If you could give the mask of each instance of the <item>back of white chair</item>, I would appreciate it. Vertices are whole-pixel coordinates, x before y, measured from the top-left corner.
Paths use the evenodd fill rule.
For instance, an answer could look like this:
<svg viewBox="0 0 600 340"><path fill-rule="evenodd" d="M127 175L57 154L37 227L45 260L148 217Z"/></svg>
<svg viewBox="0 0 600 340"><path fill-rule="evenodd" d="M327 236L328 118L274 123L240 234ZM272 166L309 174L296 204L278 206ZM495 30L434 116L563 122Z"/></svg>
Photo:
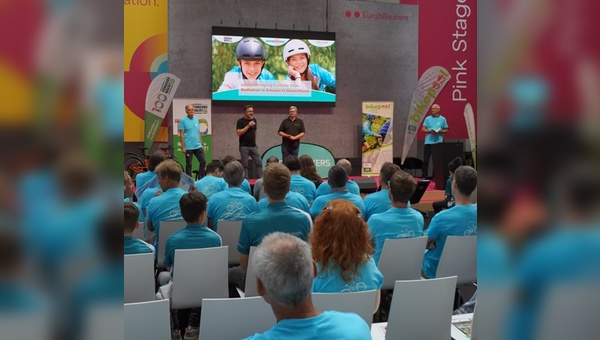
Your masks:
<svg viewBox="0 0 600 340"><path fill-rule="evenodd" d="M424 253L427 240L426 236L412 238L390 239L385 240L378 266L384 278L382 289L393 289L396 280L415 280L420 279Z"/></svg>
<svg viewBox="0 0 600 340"><path fill-rule="evenodd" d="M151 253L144 254L124 255L124 303L130 303L147 301L151 301L155 299L154 266L154 254Z"/></svg>
<svg viewBox="0 0 600 340"><path fill-rule="evenodd" d="M247 269L246 274L244 297L248 297L257 296L256 274L255 273L252 265L252 261L251 261L255 251L256 251L256 247L252 246L250 249Z"/></svg>
<svg viewBox="0 0 600 340"><path fill-rule="evenodd" d="M237 340L248 337L256 333L261 333L267 330L276 324L276 319L269 305L264 301L262 297L248 297L250 298L218 299L203 299L200 327L200 339Z"/></svg>
<svg viewBox="0 0 600 340"><path fill-rule="evenodd" d="M119 303L115 306L111 304L92 306L87 313L86 312L82 339L89 340L122 339L124 335L124 312L123 308Z"/></svg>
<svg viewBox="0 0 600 340"><path fill-rule="evenodd" d="M333 310L343 312L350 312L358 314L368 325L370 328L373 318L373 314L377 292L377 290L341 293L313 293L312 298L314 306L318 309L325 311Z"/></svg>
<svg viewBox="0 0 600 340"><path fill-rule="evenodd" d="M477 281L477 236L448 236L445 243L439 263L437 268L436 277L458 276L457 284L473 283Z"/></svg>
<svg viewBox="0 0 600 340"><path fill-rule="evenodd" d="M182 220L178 221L164 221L160 222L159 233L159 240L157 252L157 266L160 268L165 268L164 264L165 250L166 242L169 237L176 232L186 227L186 222Z"/></svg>
<svg viewBox="0 0 600 340"><path fill-rule="evenodd" d="M450 339L451 322L454 296L457 279L455 275L452 277L423 280L396 281L388 321L386 333L386 339L407 339L416 340L421 339L425 340L434 339Z"/></svg>
<svg viewBox="0 0 600 340"><path fill-rule="evenodd" d="M239 265L239 253L237 250L237 246L241 230L242 221L219 220L218 224L218 228L217 233L221 236L222 242L222 246L229 246L229 252L228 261L229 265Z"/></svg>
<svg viewBox="0 0 600 340"><path fill-rule="evenodd" d="M598 339L598 312L600 309L600 295L598 291L598 283L597 279L590 279L589 282L580 278L579 281L575 280L549 287L540 302L539 317L539 321L532 324L532 339L554 340L567 339Z"/></svg>
<svg viewBox="0 0 600 340"><path fill-rule="evenodd" d="M509 284L505 282L503 285L485 285L485 289L478 289L477 294L477 300L473 314L472 331L471 340L481 339L490 340L501 340L509 338L507 331L510 318L510 311L516 300L515 289ZM483 313L477 312L479 310L485 311Z"/></svg>
<svg viewBox="0 0 600 340"><path fill-rule="evenodd" d="M169 299L127 304L124 305L124 321L125 326L124 339L131 340L161 340L170 339L171 335L170 326L170 320Z"/></svg>
<svg viewBox="0 0 600 340"><path fill-rule="evenodd" d="M54 330L51 326L52 317L48 312L38 310L36 311L17 313L3 313L0 317L0 338L5 339L30 339L49 340L54 338L52 330Z"/></svg>
<svg viewBox="0 0 600 340"><path fill-rule="evenodd" d="M228 268L227 261L228 247L215 247L213 248L179 250L175 250L174 273L171 300L171 309L178 309L201 307L203 298L224 298L228 297Z"/></svg>
<svg viewBox="0 0 600 340"><path fill-rule="evenodd" d="M141 223L139 227L134 230L133 235L134 238L142 240L145 240L145 223Z"/></svg>

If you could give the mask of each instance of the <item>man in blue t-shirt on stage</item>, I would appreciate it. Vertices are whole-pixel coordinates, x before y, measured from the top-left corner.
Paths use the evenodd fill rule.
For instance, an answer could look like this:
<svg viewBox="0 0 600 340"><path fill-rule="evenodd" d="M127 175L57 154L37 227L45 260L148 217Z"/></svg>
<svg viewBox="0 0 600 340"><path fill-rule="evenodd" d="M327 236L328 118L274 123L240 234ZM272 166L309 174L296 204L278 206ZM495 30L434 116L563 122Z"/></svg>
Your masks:
<svg viewBox="0 0 600 340"><path fill-rule="evenodd" d="M185 106L186 116L181 119L179 125L179 131L181 146L181 151L185 154L186 162L186 167L185 172L188 176L192 176L192 164L194 156L199 160L199 178L205 177L205 168L206 164L205 155L203 149L200 128L199 118L194 116L194 106L190 104Z"/></svg>
<svg viewBox="0 0 600 340"><path fill-rule="evenodd" d="M432 115L425 118L422 127L422 131L426 133L424 145L424 153L422 173L423 171L423 177L428 177L429 161L433 144L443 143L443 134L447 132L449 127L445 118L440 115L440 106L437 104L433 104L431 108Z"/></svg>

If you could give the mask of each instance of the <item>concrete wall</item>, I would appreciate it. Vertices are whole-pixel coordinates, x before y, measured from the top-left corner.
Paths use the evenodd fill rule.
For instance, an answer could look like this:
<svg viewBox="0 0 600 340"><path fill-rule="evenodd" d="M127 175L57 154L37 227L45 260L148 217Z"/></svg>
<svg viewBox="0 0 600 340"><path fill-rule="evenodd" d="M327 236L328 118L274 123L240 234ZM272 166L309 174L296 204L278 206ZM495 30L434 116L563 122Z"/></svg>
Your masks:
<svg viewBox="0 0 600 340"><path fill-rule="evenodd" d="M361 101L394 101L395 156L400 156L404 136L402 130L406 121L408 106L417 81L418 39L418 7L413 5L332 0L277 1L265 0L246 1L222 0L179 0L169 2L169 71L182 79L176 96L182 98L210 98L211 52L211 26L218 26L321 31L335 32L337 43L337 85L336 89L337 103L335 108L315 108L298 105L300 118L305 122L307 133L303 141L322 145L329 149L336 158L346 157L353 158L360 157ZM238 143L234 124L242 115L242 104L234 106L213 106L213 157L222 157L228 154L238 156ZM287 117L288 106L255 106L255 115L259 123L258 142L261 152L281 141L277 133L280 122ZM406 16L406 20L366 18L378 13L388 16ZM418 144L414 141L410 155L416 155Z"/></svg>

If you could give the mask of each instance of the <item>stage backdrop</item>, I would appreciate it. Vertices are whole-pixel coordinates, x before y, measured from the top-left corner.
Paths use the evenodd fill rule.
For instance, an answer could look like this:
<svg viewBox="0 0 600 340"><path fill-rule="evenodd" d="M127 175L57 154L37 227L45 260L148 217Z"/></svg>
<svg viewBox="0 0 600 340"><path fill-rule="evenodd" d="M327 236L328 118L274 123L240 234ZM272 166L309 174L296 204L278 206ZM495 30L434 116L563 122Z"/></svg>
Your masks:
<svg viewBox="0 0 600 340"><path fill-rule="evenodd" d="M329 169L335 164L335 161L332 153L327 149L319 145L307 143L300 143L300 146L298 155L301 156L305 154L310 155L314 162L318 174L323 178L327 178ZM262 155L263 169L266 167L266 161L269 157L274 156L278 158L282 163L282 158L281 145L276 145L266 150Z"/></svg>
<svg viewBox="0 0 600 340"><path fill-rule="evenodd" d="M378 176L383 163L393 161L393 122L394 102L362 102L362 138L361 142L362 148L362 161L361 172L362 176Z"/></svg>
<svg viewBox="0 0 600 340"><path fill-rule="evenodd" d="M185 110L185 105L192 104L194 107L194 115L199 117L202 142L207 164L212 161L212 134L211 103L211 99L199 99L177 98L173 100L173 136L174 152L177 159L184 167L185 165L185 156L181 150L181 141L179 135L179 121L186 115ZM193 156L193 170L198 169L199 165L198 160Z"/></svg>

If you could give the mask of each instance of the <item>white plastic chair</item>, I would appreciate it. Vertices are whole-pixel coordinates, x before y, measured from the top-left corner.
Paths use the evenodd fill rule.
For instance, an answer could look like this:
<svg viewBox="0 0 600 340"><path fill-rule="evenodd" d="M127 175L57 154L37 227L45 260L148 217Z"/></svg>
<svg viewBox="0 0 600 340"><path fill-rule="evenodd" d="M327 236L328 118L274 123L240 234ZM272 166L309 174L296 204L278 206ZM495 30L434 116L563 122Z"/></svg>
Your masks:
<svg viewBox="0 0 600 340"><path fill-rule="evenodd" d="M436 277L442 277L457 276L457 284L463 284L472 283L477 281L477 236L448 236L445 243L439 263L437 268Z"/></svg>
<svg viewBox="0 0 600 340"><path fill-rule="evenodd" d="M357 314L371 327L375 302L378 291L376 290L341 293L312 293L312 300L315 307L323 311L328 311L330 310L344 312L351 312Z"/></svg>
<svg viewBox="0 0 600 340"><path fill-rule="evenodd" d="M170 339L171 335L170 324L170 320L169 299L160 300L145 302L126 304L124 306L124 327L125 325L124 339L131 340L161 340Z"/></svg>
<svg viewBox="0 0 600 340"><path fill-rule="evenodd" d="M242 221L219 220L218 224L218 228L217 232L221 237L223 246L229 246L229 252L228 261L229 265L239 265L239 253L237 250L237 246L241 230Z"/></svg>
<svg viewBox="0 0 600 340"><path fill-rule="evenodd" d="M421 278L421 271L423 260L423 255L427 240L426 236L412 238L390 239L385 240L378 267L384 277L384 281L381 289L386 290L393 289L396 280L416 280Z"/></svg>
<svg viewBox="0 0 600 340"><path fill-rule="evenodd" d="M262 297L248 297L250 298L218 299L203 299L200 327L200 339L237 340L248 337L256 333L260 333L264 332L276 324L276 319L269 305L264 301Z"/></svg>
<svg viewBox="0 0 600 340"><path fill-rule="evenodd" d="M178 221L164 221L160 222L159 233L159 240L157 252L157 266L160 268L165 268L164 263L165 252L166 242L169 237L176 232L186 227L187 223L182 220Z"/></svg>
<svg viewBox="0 0 600 340"><path fill-rule="evenodd" d="M228 268L227 261L228 247L215 247L213 248L177 250L175 251L173 284L171 298L171 309L179 309L201 307L203 298L224 298L228 297Z"/></svg>
<svg viewBox="0 0 600 340"><path fill-rule="evenodd" d="M256 281L256 275L254 272L251 260L257 247L253 246L250 249L248 260L248 265L246 273L245 288L243 292L239 289L237 289L238 293L242 298L247 297L258 296Z"/></svg>
<svg viewBox="0 0 600 340"><path fill-rule="evenodd" d="M151 301L155 299L154 265L154 254L151 253L144 254L124 255L124 303L130 303L147 301Z"/></svg>
<svg viewBox="0 0 600 340"><path fill-rule="evenodd" d="M387 326L385 339L393 339L427 340L434 339L450 339L451 324L453 303L457 277L451 277L423 280L396 281Z"/></svg>

